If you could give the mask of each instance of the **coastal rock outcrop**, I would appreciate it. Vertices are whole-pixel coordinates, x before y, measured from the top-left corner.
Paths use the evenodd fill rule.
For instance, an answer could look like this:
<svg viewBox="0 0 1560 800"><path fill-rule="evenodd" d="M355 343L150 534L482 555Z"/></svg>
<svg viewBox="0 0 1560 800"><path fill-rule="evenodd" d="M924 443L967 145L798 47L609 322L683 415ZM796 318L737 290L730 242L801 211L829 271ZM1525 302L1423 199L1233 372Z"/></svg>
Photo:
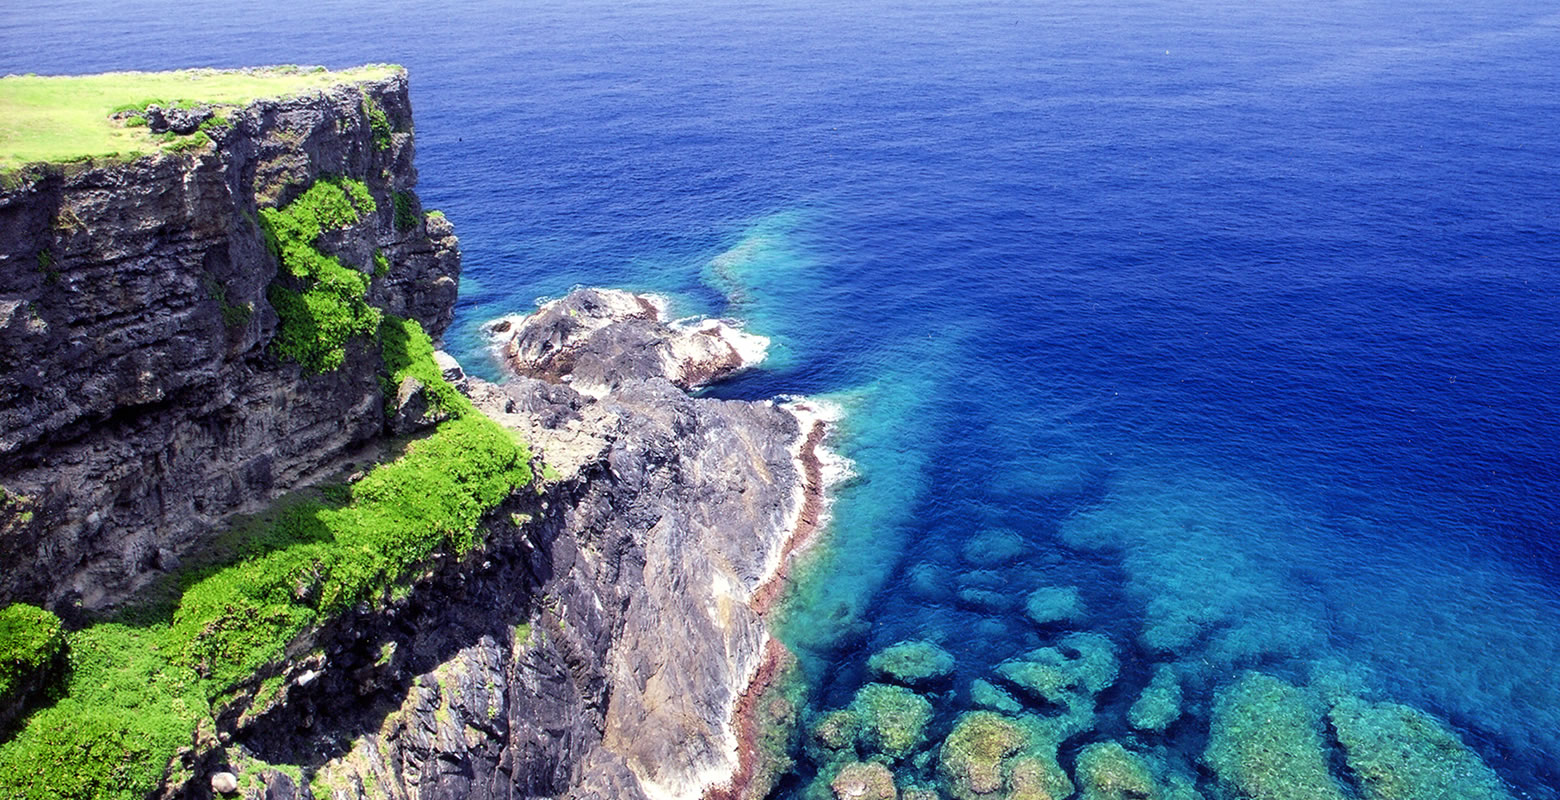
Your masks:
<svg viewBox="0 0 1560 800"><path fill-rule="evenodd" d="M0 186L0 486L23 502L0 506L0 598L89 610L118 602L153 575L175 568L194 542L238 513L258 511L282 492L318 479L380 435L386 420L375 345L356 341L343 368L314 376L271 352L279 321L266 294L279 271L256 212L295 198L322 176L351 176L364 182L378 211L321 241L321 248L373 278L366 301L383 312L413 318L436 338L451 320L461 257L450 225L436 214L425 219L415 195L410 100L405 72L288 99L257 101L228 115L224 125L207 129L214 145L122 163L82 163L19 171ZM388 133L371 130L380 113Z"/></svg>
<svg viewBox="0 0 1560 800"><path fill-rule="evenodd" d="M693 389L726 377L762 361L768 346L768 339L744 331L728 320L668 321L666 301L656 296L609 289L582 289L545 304L530 315L500 319L489 326L509 367L521 375L555 382L564 381L583 393L599 396L627 382L660 377L683 389Z"/></svg>

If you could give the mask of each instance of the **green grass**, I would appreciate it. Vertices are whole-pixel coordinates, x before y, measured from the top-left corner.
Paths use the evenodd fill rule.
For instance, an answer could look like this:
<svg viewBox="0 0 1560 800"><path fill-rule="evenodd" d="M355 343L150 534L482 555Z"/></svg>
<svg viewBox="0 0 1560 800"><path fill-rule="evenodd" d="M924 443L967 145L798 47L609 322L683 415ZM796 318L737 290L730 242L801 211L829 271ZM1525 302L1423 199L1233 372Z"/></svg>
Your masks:
<svg viewBox="0 0 1560 800"><path fill-rule="evenodd" d="M366 301L371 277L318 250L316 243L322 232L348 227L377 208L364 183L346 178L316 181L306 192L282 208L261 208L260 222L285 273L268 289L268 296L281 321L273 346L278 355L301 364L310 374L332 371L343 365L347 340L355 336L368 336L378 329L383 315Z"/></svg>
<svg viewBox="0 0 1560 800"><path fill-rule="evenodd" d="M392 76L401 68L389 65L373 65L342 71L313 71L296 67L273 67L248 71L199 69L152 73L122 72L83 76L11 76L0 78L0 170L37 162L66 162L99 157L130 157L166 150L168 144L157 140L146 128L111 119L116 111L140 109L149 103L187 107L200 103L228 107L243 106L258 98L296 96L344 83L374 80Z"/></svg>
<svg viewBox="0 0 1560 800"><path fill-rule="evenodd" d="M480 519L532 479L528 448L512 434L477 412L439 376L429 339L416 322L387 318L383 339L386 371L394 378L414 375L430 387L430 395L455 415L426 438L409 443L401 458L379 466L358 482L318 498L291 503L265 526L250 533L229 563L204 568L181 578L182 589L172 602L67 634L72 670L61 701L32 715L15 738L0 745L0 798L28 800L87 799L140 800L164 781L164 769L179 749L193 744L199 726L211 727L214 706L263 669L286 659L288 643L360 603L375 602L404 585L439 552L465 555L481 545Z"/></svg>

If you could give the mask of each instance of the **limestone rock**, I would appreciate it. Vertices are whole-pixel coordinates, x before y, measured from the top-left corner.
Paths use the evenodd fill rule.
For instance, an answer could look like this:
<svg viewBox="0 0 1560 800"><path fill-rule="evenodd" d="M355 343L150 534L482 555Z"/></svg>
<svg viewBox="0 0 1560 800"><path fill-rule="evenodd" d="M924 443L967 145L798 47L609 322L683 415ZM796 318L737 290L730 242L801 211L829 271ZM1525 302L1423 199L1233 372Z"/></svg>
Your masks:
<svg viewBox="0 0 1560 800"><path fill-rule="evenodd" d="M500 347L510 366L519 374L552 382L568 380L575 389L597 397L628 382L662 378L683 389L693 389L728 376L762 361L769 340L743 331L727 320L704 320L693 324L671 323L665 319L665 301L654 296L607 289L579 289L561 299L546 303L528 317L504 319L489 325L489 332L500 337Z"/></svg>
<svg viewBox="0 0 1560 800"><path fill-rule="evenodd" d="M238 789L238 782L236 776L230 772L223 771L213 774L210 779L210 785L213 793L225 795L236 793Z"/></svg>

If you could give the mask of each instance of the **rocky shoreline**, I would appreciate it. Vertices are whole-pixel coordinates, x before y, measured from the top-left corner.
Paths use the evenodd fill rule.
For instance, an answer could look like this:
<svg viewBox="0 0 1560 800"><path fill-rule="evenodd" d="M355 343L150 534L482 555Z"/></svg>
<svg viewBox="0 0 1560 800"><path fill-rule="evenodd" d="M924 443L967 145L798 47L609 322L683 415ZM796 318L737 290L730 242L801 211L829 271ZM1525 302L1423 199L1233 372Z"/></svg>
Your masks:
<svg viewBox="0 0 1560 800"><path fill-rule="evenodd" d="M668 301L659 296L593 288L576 290L563 298L544 303L531 315L506 317L487 325L497 357L519 376L557 382L602 397L630 382L661 378L689 391L755 366L763 357L768 340L742 331L725 319L665 323ZM760 655L747 676L731 687L734 693L727 730L735 750L728 776L708 782L701 794L706 800L763 797L780 777L774 738L790 738L797 721L798 704L782 695L795 684L796 657L765 629ZM812 544L827 520L828 488L849 472L848 462L827 449L826 442L841 412L835 407L798 397L774 404L795 420L797 434L791 451L799 492L781 540L772 548L761 577L747 598L750 609L762 619L783 599L794 558ZM726 355L713 359L709 354L724 348Z"/></svg>

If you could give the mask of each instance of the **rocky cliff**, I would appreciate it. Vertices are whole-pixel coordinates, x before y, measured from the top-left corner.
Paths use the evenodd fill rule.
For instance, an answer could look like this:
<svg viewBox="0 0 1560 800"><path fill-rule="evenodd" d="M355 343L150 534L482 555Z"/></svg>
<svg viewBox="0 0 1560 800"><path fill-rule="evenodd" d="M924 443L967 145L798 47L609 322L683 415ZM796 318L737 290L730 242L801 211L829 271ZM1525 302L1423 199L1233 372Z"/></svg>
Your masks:
<svg viewBox="0 0 1560 800"><path fill-rule="evenodd" d="M192 544L236 513L255 511L288 489L313 481L380 434L384 421L378 355L367 341L356 342L344 368L316 375L274 353L278 318L266 296L279 271L257 216L259 207L286 204L323 176L350 176L367 184L377 212L330 236L327 248L353 267L372 272L376 252L387 266L372 282L368 301L387 312L416 319L436 337L450 321L460 263L452 228L439 216L424 217L415 195L411 111L405 73L285 100L261 100L226 114L224 124L205 127L214 145L122 163L76 164L17 172L0 189L0 482L8 496L0 513L0 599L42 602L67 611L76 604L88 610L119 601L153 574L175 568ZM389 125L376 137L375 118Z"/></svg>
<svg viewBox="0 0 1560 800"><path fill-rule="evenodd" d="M543 361L501 386L470 378L440 353L445 378L487 416L529 441L543 477L483 513L475 549L442 549L376 596L297 634L252 673L222 684L180 652L156 657L202 681L211 703L179 718L191 727L151 796L282 798L697 798L741 790L753 777L750 687L773 676L777 651L763 624L788 552L815 525L822 506L818 459L826 425L806 402L736 402L690 397L685 391L761 359L764 341L724 321L672 326L657 298L586 290L509 321L511 356L540 348ZM348 204L310 246L364 276L374 312L412 318L436 337L450 322L460 259L449 224L417 207L405 74L292 99L256 102L229 114L210 146L126 163L47 168L11 182L0 197L0 501L0 601L27 600L54 608L75 628L137 603L218 538L232 545L232 523L290 491L360 474L399 451L397 434L426 425L426 377L387 384L378 337L349 337L339 368L318 370L288 357L275 287L289 283L287 224L270 215L328 183ZM141 796L99 773L72 787L56 777L40 796ZM283 577L282 607L322 608L309 584ZM246 631L244 616L218 610L212 624ZM28 748L54 746L29 732Z"/></svg>
<svg viewBox="0 0 1560 800"><path fill-rule="evenodd" d="M317 662L294 666L286 694L273 709L239 725L221 767L252 776L251 796L359 798L697 798L729 785L741 765L734 709L762 664L767 638L760 601L796 531L816 520L819 484L805 479L822 440L823 424L806 403L741 402L691 398L668 380L658 359L639 360L642 371L614 372L613 389L597 397L574 390L565 371L552 383L521 377L499 386L449 371L463 392L497 422L525 434L551 470L546 490L521 501L509 517L497 520L481 558L429 578L403 606L345 624ZM563 314L632 296L584 289L515 324L523 337ZM567 339L585 361L625 360L622 335ZM588 330L645 322L630 302L625 313ZM665 325L648 329L652 336L678 337Z"/></svg>

